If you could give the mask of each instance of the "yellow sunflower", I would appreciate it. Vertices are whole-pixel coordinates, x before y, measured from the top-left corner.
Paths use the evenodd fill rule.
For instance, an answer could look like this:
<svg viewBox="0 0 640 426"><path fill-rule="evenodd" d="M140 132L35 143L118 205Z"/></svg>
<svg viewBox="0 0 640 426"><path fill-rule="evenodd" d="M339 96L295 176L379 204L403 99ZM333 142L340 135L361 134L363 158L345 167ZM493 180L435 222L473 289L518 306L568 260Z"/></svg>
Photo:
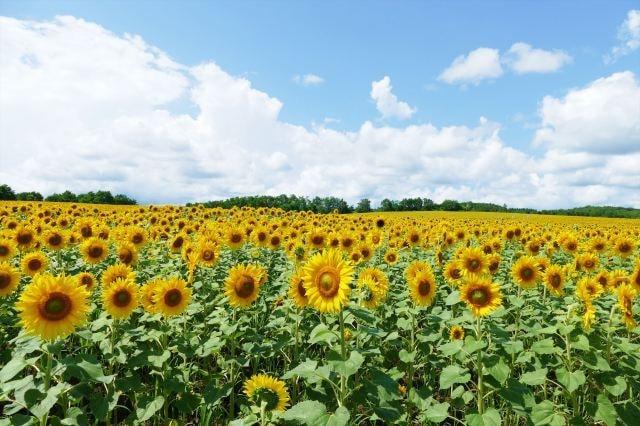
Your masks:
<svg viewBox="0 0 640 426"><path fill-rule="evenodd" d="M600 284L590 277L584 277L577 283L576 290L576 294L579 299L586 303L590 303L597 298L603 293L603 289Z"/></svg>
<svg viewBox="0 0 640 426"><path fill-rule="evenodd" d="M262 284L266 279L266 271L261 266L253 264L245 265L239 264L232 267L229 271L228 276L225 282L225 293L229 300L230 305L235 308L245 308L251 305L257 298Z"/></svg>
<svg viewBox="0 0 640 426"><path fill-rule="evenodd" d="M77 281L77 285L85 287L88 291L90 291L94 288L96 281L94 275L89 272L82 272L78 274L75 277Z"/></svg>
<svg viewBox="0 0 640 426"><path fill-rule="evenodd" d="M184 280L179 278L170 278L157 284L154 290L153 299L154 306L155 311L166 317L176 316L182 313L191 301L192 291Z"/></svg>
<svg viewBox="0 0 640 426"><path fill-rule="evenodd" d="M129 265L135 265L138 260L138 251L135 245L129 242L122 242L118 245L117 254L118 259L122 264Z"/></svg>
<svg viewBox="0 0 640 426"><path fill-rule="evenodd" d="M458 325L455 325L450 328L449 335L451 340L463 340L465 335L465 331L462 327Z"/></svg>
<svg viewBox="0 0 640 426"><path fill-rule="evenodd" d="M310 305L321 312L338 312L348 303L351 289L350 286L353 276L353 266L343 259L339 250L333 249L328 249L320 253L314 254L308 261L304 267L303 272L304 285L306 290Z"/></svg>
<svg viewBox="0 0 640 426"><path fill-rule="evenodd" d="M90 308L87 301L89 294L84 287L78 286L74 278L65 275L57 276L46 274L38 274L33 281L25 287L16 305L19 312L21 325L27 333L36 335L45 340L53 340L59 337L65 337L73 332L76 327L84 323Z"/></svg>
<svg viewBox="0 0 640 426"><path fill-rule="evenodd" d="M32 277L39 273L44 272L47 268L49 263L48 259L44 253L40 251L35 251L29 253L22 258L21 265L23 272L28 275Z"/></svg>
<svg viewBox="0 0 640 426"><path fill-rule="evenodd" d="M489 264L487 258L481 248L475 247L467 247L462 250L458 256L462 274L466 277L474 275L483 275L488 273L488 268Z"/></svg>
<svg viewBox="0 0 640 426"><path fill-rule="evenodd" d="M202 265L206 267L211 267L215 265L218 260L219 255L217 245L209 240L202 240L199 245L197 250L198 256L198 262Z"/></svg>
<svg viewBox="0 0 640 426"><path fill-rule="evenodd" d="M460 289L460 299L466 303L476 317L481 317L489 315L501 306L502 302L502 297L499 285L486 278L476 278L465 283Z"/></svg>
<svg viewBox="0 0 640 426"><path fill-rule="evenodd" d="M11 240L6 238L0 238L0 261L10 260L15 254L16 252L16 247L15 243Z"/></svg>
<svg viewBox="0 0 640 426"><path fill-rule="evenodd" d="M627 238L619 238L615 243L614 248L616 252L619 256L623 257L627 257L631 255L635 249L635 245L631 239Z"/></svg>
<svg viewBox="0 0 640 426"><path fill-rule="evenodd" d="M307 237L308 244L313 248L317 249L321 249L325 247L327 240L327 236L324 230L318 228L311 231Z"/></svg>
<svg viewBox="0 0 640 426"><path fill-rule="evenodd" d="M136 283L130 280L121 278L118 278L103 289L102 298L103 307L114 319L123 319L128 318L138 305L138 289Z"/></svg>
<svg viewBox="0 0 640 426"><path fill-rule="evenodd" d="M108 253L108 247L106 243L102 240L98 238L94 237L90 237L84 241L81 247L81 252L84 258L87 263L96 264L100 263L107 257Z"/></svg>
<svg viewBox="0 0 640 426"><path fill-rule="evenodd" d="M249 400L259 408L264 404L266 411L284 411L289 403L290 397L283 381L273 377L263 374L254 375L244 383L244 391Z"/></svg>
<svg viewBox="0 0 640 426"><path fill-rule="evenodd" d="M392 249L390 249L385 253L384 258L385 262L390 265L394 265L398 261L399 257L397 251Z"/></svg>
<svg viewBox="0 0 640 426"><path fill-rule="evenodd" d="M564 287L566 283L566 279L564 271L562 267L558 265L552 265L545 269L544 280L543 278L544 283L553 295L560 296L564 293Z"/></svg>
<svg viewBox="0 0 640 426"><path fill-rule="evenodd" d="M415 260L408 265L405 270L404 274L407 281L414 279L420 272L427 271L431 271L431 266L425 261L419 260Z"/></svg>
<svg viewBox="0 0 640 426"><path fill-rule="evenodd" d="M245 235L244 230L238 227L228 227L225 233L225 242L228 247L232 249L239 249L244 244L245 240Z"/></svg>
<svg viewBox="0 0 640 426"><path fill-rule="evenodd" d="M456 260L452 260L445 266L444 275L445 279L455 286L457 286L462 278L462 272L460 262Z"/></svg>
<svg viewBox="0 0 640 426"><path fill-rule="evenodd" d="M511 274L515 282L524 289L530 289L535 287L540 277L540 272L537 266L537 262L535 258L528 256L523 256L518 259L512 267Z"/></svg>
<svg viewBox="0 0 640 426"><path fill-rule="evenodd" d="M358 287L362 296L362 305L369 309L374 309L378 307L382 302L383 298L383 292L376 281L372 277L367 275L363 276L361 275L358 281Z"/></svg>
<svg viewBox="0 0 640 426"><path fill-rule="evenodd" d="M429 270L423 270L418 272L414 278L408 281L411 298L416 306L430 306L434 300L437 288L437 284L432 272Z"/></svg>
<svg viewBox="0 0 640 426"><path fill-rule="evenodd" d="M628 284L624 284L619 287L617 292L618 298L618 302L620 310L622 315L622 319L627 328L630 330L636 327L637 324L633 317L633 303L634 299L638 296L638 291L632 285Z"/></svg>
<svg viewBox="0 0 640 426"><path fill-rule="evenodd" d="M373 248L369 243L365 242L361 242L356 248L357 252L359 252L361 256L362 261L368 261L372 257L374 249Z"/></svg>
<svg viewBox="0 0 640 426"><path fill-rule="evenodd" d="M65 233L61 232L57 230L49 230L44 233L43 241L45 245L50 249L55 251L63 249L65 247L67 240Z"/></svg>
<svg viewBox="0 0 640 426"><path fill-rule="evenodd" d="M135 273L129 265L120 263L108 266L102 276L102 286L106 288L119 279L135 282Z"/></svg>
<svg viewBox="0 0 640 426"><path fill-rule="evenodd" d="M580 255L576 258L576 270L583 270L587 272L593 272L598 267L599 263L599 259L596 255L589 253L585 253Z"/></svg>
<svg viewBox="0 0 640 426"><path fill-rule="evenodd" d="M17 246L22 250L31 248L35 246L37 242L36 233L32 227L28 225L19 225L15 230L14 237L14 241Z"/></svg>
<svg viewBox="0 0 640 426"><path fill-rule="evenodd" d="M13 293L17 288L19 284L20 280L20 272L16 269L11 266L8 262L0 262L0 297L4 297L9 295Z"/></svg>
<svg viewBox="0 0 640 426"><path fill-rule="evenodd" d="M302 276L300 272L295 272L292 276L290 280L288 294L289 296L299 308L305 308L308 304L308 299L306 293Z"/></svg>
<svg viewBox="0 0 640 426"><path fill-rule="evenodd" d="M640 260L639 260L636 265L634 270L631 275L630 280L631 285L640 293Z"/></svg>
<svg viewBox="0 0 640 426"><path fill-rule="evenodd" d="M156 278L146 283L140 287L138 294L140 303L147 312L152 313L156 313L157 311L154 300L155 290L166 281L160 278Z"/></svg>

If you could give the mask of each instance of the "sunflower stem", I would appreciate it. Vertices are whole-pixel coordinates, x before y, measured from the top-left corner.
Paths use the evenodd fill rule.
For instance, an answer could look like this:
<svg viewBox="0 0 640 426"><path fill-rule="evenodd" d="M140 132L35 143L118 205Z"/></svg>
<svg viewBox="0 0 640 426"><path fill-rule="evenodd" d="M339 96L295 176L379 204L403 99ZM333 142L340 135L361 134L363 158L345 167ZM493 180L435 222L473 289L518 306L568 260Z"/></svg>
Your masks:
<svg viewBox="0 0 640 426"><path fill-rule="evenodd" d="M410 401L412 386L413 388L414 365L413 363L409 363L407 375L407 410L407 414L409 421L411 418L411 405ZM411 318L410 346L410 352L413 353L415 349L415 314L414 309L416 308L412 308L409 310Z"/></svg>
<svg viewBox="0 0 640 426"><path fill-rule="evenodd" d="M484 414L484 392L483 369L483 359L482 349L479 349L477 356L477 370L478 375L477 384L477 401L478 411L480 415ZM478 317L476 327L476 340L479 341L482 339L482 328L481 317Z"/></svg>
<svg viewBox="0 0 640 426"><path fill-rule="evenodd" d="M51 380L51 374L52 370L53 358L51 351L47 349L46 354L46 364L44 374L45 372L44 379L44 389L46 394L50 388ZM48 412L42 415L40 422L40 426L44 426L47 424L48 416Z"/></svg>
<svg viewBox="0 0 640 426"><path fill-rule="evenodd" d="M235 349L235 343L234 334L232 333L230 337L230 342L231 362L230 366L229 373L230 382L232 385L229 401L229 421L233 420L235 416L234 412L235 408L235 382L234 371ZM236 311L234 308L232 315L232 324L236 324Z"/></svg>
<svg viewBox="0 0 640 426"><path fill-rule="evenodd" d="M342 361L346 363L346 349L344 331L344 319L343 310L341 309L339 313L340 333L341 353ZM344 406L344 403L346 391L346 377L341 373L340 382L340 397L338 402L340 406Z"/></svg>

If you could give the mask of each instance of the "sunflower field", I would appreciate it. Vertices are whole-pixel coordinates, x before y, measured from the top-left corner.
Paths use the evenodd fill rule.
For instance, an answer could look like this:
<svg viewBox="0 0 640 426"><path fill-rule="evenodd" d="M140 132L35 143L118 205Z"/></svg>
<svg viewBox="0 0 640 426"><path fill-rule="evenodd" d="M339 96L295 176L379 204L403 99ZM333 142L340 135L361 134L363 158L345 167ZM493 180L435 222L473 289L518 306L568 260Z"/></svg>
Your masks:
<svg viewBox="0 0 640 426"><path fill-rule="evenodd" d="M489 425L640 424L640 344L638 320L640 284L640 221L503 214L417 213L326 215L270 209L231 209L173 206L113 206L60 203L3 202L0 207L0 425L231 424L351 425L362 424L450 424Z"/></svg>

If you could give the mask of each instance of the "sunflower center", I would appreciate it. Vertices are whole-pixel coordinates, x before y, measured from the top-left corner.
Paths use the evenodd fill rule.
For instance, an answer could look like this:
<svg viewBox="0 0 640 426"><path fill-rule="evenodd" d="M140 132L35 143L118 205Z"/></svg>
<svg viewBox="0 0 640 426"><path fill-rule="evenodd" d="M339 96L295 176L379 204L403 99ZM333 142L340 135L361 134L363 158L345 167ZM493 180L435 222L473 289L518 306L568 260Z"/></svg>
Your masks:
<svg viewBox="0 0 640 426"><path fill-rule="evenodd" d="M33 271L37 271L41 269L42 265L42 263L40 259L35 258L30 260L29 260L27 264L29 270Z"/></svg>
<svg viewBox="0 0 640 426"><path fill-rule="evenodd" d="M385 225L385 221L382 219L378 219L376 222L376 226L380 228L381 228Z"/></svg>
<svg viewBox="0 0 640 426"><path fill-rule="evenodd" d="M300 296L305 297L306 297L306 290L303 284L303 280L299 280L297 286L297 290Z"/></svg>
<svg viewBox="0 0 640 426"><path fill-rule="evenodd" d="M86 275L81 278L81 283L88 288L89 288L93 285L93 281L91 277Z"/></svg>
<svg viewBox="0 0 640 426"><path fill-rule="evenodd" d="M164 299L165 304L170 307L174 307L178 305L179 305L182 300L182 293L177 289L171 289L165 294Z"/></svg>
<svg viewBox="0 0 640 426"><path fill-rule="evenodd" d="M602 276L601 275L598 279L599 284L603 287L606 287L607 283L607 281L606 277Z"/></svg>
<svg viewBox="0 0 640 426"><path fill-rule="evenodd" d="M362 249L361 252L362 256L366 258L368 258L370 255L371 254L369 250L367 249Z"/></svg>
<svg viewBox="0 0 640 426"><path fill-rule="evenodd" d="M494 261L489 264L489 269L492 273L496 271L497 271L498 267L499 267L499 263Z"/></svg>
<svg viewBox="0 0 640 426"><path fill-rule="evenodd" d="M481 264L479 260L477 259L469 259L467 263L468 269L473 272L478 271L481 265Z"/></svg>
<svg viewBox="0 0 640 426"><path fill-rule="evenodd" d="M631 250L631 246L627 243L621 243L619 247L619 251L622 253L627 253Z"/></svg>
<svg viewBox="0 0 640 426"><path fill-rule="evenodd" d="M267 236L266 233L262 232L259 232L258 235L258 241L262 242L266 240Z"/></svg>
<svg viewBox="0 0 640 426"><path fill-rule="evenodd" d="M558 288L561 284L561 278L559 274L553 274L550 278L550 283L553 288Z"/></svg>
<svg viewBox="0 0 640 426"><path fill-rule="evenodd" d="M598 251L602 251L604 248L604 244L602 243L598 243L593 247Z"/></svg>
<svg viewBox="0 0 640 426"><path fill-rule="evenodd" d="M231 242L235 244L240 243L242 240L242 235L238 233L233 233L231 237Z"/></svg>
<svg viewBox="0 0 640 426"><path fill-rule="evenodd" d="M417 234L412 234L410 237L410 241L413 243L415 243L419 241L419 235Z"/></svg>
<svg viewBox="0 0 640 426"><path fill-rule="evenodd" d="M338 271L331 267L324 267L318 274L317 282L317 286L320 293L323 297L332 297L338 293L340 281Z"/></svg>
<svg viewBox="0 0 640 426"><path fill-rule="evenodd" d="M53 235L48 238L48 241L51 246L57 246L61 244L62 243L62 239L60 235L56 234Z"/></svg>
<svg viewBox="0 0 640 426"><path fill-rule="evenodd" d="M387 260L390 262L395 262L396 258L395 254L392 253L387 255Z"/></svg>
<svg viewBox="0 0 640 426"><path fill-rule="evenodd" d="M113 299L113 303L118 307L123 308L127 306L128 306L132 299L131 295L129 291L125 289L120 290L114 294Z"/></svg>
<svg viewBox="0 0 640 426"><path fill-rule="evenodd" d="M8 287L11 281L11 279L10 275L6 272L0 272L0 290L5 288Z"/></svg>
<svg viewBox="0 0 640 426"><path fill-rule="evenodd" d="M312 238L312 243L315 245L320 245L322 244L324 239L323 238L322 236L317 235Z"/></svg>
<svg viewBox="0 0 640 426"><path fill-rule="evenodd" d="M135 234L132 239L132 242L135 244L140 244L143 240L143 236L140 234Z"/></svg>
<svg viewBox="0 0 640 426"><path fill-rule="evenodd" d="M85 238L92 236L92 231L91 227L87 226L85 226L81 228L81 235Z"/></svg>
<svg viewBox="0 0 640 426"><path fill-rule="evenodd" d="M578 246L574 243L570 243L567 245L567 249L570 251L574 251L577 247Z"/></svg>
<svg viewBox="0 0 640 426"><path fill-rule="evenodd" d="M128 249L122 249L119 254L119 259L122 263L127 264L131 263L133 259L133 255L131 251Z"/></svg>
<svg viewBox="0 0 640 426"><path fill-rule="evenodd" d="M274 410L278 406L279 398L278 394L274 390L267 388L260 388L255 390L253 394L253 400L257 405L261 406L263 402L266 404L266 410L269 411Z"/></svg>
<svg viewBox="0 0 640 426"><path fill-rule="evenodd" d="M470 300L473 305L478 306L485 306L489 300L489 296L486 290L478 288L473 290L470 293Z"/></svg>
<svg viewBox="0 0 640 426"><path fill-rule="evenodd" d="M521 278L525 280L529 280L533 277L534 273L534 272L530 267L526 267L522 269L520 273Z"/></svg>
<svg viewBox="0 0 640 426"><path fill-rule="evenodd" d="M203 260L208 261L210 261L214 259L214 254L212 250L207 249L203 251L202 256Z"/></svg>
<svg viewBox="0 0 640 426"><path fill-rule="evenodd" d="M68 295L60 292L51 292L49 295L45 303L38 309L41 316L50 321L58 321L64 319L71 312L72 306L72 302Z"/></svg>
<svg viewBox="0 0 640 426"><path fill-rule="evenodd" d="M351 246L353 243L354 242L350 239L348 238L344 240L343 241L343 246L347 248Z"/></svg>
<svg viewBox="0 0 640 426"><path fill-rule="evenodd" d="M241 298L247 298L253 294L255 287L255 283L253 278L249 276L243 275L235 284L235 291L237 295Z"/></svg>
<svg viewBox="0 0 640 426"><path fill-rule="evenodd" d="M427 280L421 280L418 286L418 291L421 296L426 296L430 293L431 287L431 283Z"/></svg>
<svg viewBox="0 0 640 426"><path fill-rule="evenodd" d="M8 254L9 252L8 246L0 245L0 256L4 256Z"/></svg>
<svg viewBox="0 0 640 426"><path fill-rule="evenodd" d="M271 245L272 245L276 246L280 244L280 238L277 236L273 236L271 239Z"/></svg>
<svg viewBox="0 0 640 426"><path fill-rule="evenodd" d="M462 337L462 331L458 329L455 329L453 332L453 338L456 340L460 340Z"/></svg>
<svg viewBox="0 0 640 426"><path fill-rule="evenodd" d="M184 241L183 237L178 237L173 241L172 246L173 248L177 248L176 249L181 247Z"/></svg>
<svg viewBox="0 0 640 426"><path fill-rule="evenodd" d="M460 270L457 268L455 268L451 270L451 277L454 279L459 279L461 276Z"/></svg>
<svg viewBox="0 0 640 426"><path fill-rule="evenodd" d="M97 246L91 246L88 251L88 255L93 258L98 258L103 255L103 251L102 247L95 245Z"/></svg>
<svg viewBox="0 0 640 426"><path fill-rule="evenodd" d="M33 239L33 238L32 234L28 233L19 233L17 236L17 240L19 244L24 245L31 243L31 242Z"/></svg>

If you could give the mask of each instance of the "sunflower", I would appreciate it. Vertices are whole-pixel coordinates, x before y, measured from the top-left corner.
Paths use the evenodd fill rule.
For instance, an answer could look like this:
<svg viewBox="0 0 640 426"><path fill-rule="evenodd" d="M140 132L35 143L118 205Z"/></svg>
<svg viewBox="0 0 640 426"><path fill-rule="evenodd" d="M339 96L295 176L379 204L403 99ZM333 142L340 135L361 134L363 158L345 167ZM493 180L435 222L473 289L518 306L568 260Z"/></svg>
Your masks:
<svg viewBox="0 0 640 426"><path fill-rule="evenodd" d="M102 287L107 288L118 279L121 279L135 282L135 273L129 265L119 263L107 267L102 276Z"/></svg>
<svg viewBox="0 0 640 426"><path fill-rule="evenodd" d="M374 249L373 248L369 243L365 242L361 242L356 248L357 252L359 252L361 256L362 261L368 261L372 257Z"/></svg>
<svg viewBox="0 0 640 426"><path fill-rule="evenodd" d="M540 272L537 266L537 263L535 258L528 256L522 256L512 267L511 274L515 282L524 289L530 289L535 287L540 277Z"/></svg>
<svg viewBox="0 0 640 426"><path fill-rule="evenodd" d="M454 285L458 285L462 277L461 267L458 260L452 260L445 266L444 275L445 279Z"/></svg>
<svg viewBox="0 0 640 426"><path fill-rule="evenodd" d="M0 238L0 261L10 260L15 254L16 250L16 245L12 240L5 238Z"/></svg>
<svg viewBox="0 0 640 426"><path fill-rule="evenodd" d="M609 277L609 291L614 292L620 285L630 283L630 277L625 270L619 269L610 272Z"/></svg>
<svg viewBox="0 0 640 426"><path fill-rule="evenodd" d="M603 293L603 289L600 284L590 277L584 277L577 283L576 290L576 294L578 298L582 300L585 304L590 303L597 298Z"/></svg>
<svg viewBox="0 0 640 426"><path fill-rule="evenodd" d="M622 316L623 321L629 330L635 328L637 324L633 317L633 303L634 299L638 296L638 292L632 285L628 284L624 284L619 287L617 292L618 298L618 302L619 306Z"/></svg>
<svg viewBox="0 0 640 426"><path fill-rule="evenodd" d="M634 270L631 275L630 280L632 286L640 293L640 260L639 260L636 265Z"/></svg>
<svg viewBox="0 0 640 426"><path fill-rule="evenodd" d="M610 284L610 276L609 272L605 270L601 270L594 278L595 281L600 285L603 290L607 290L609 288Z"/></svg>
<svg viewBox="0 0 640 426"><path fill-rule="evenodd" d="M139 298L139 302L147 312L152 313L156 313L157 311L156 306L154 300L155 290L166 281L160 278L156 278L146 283L140 287L138 294Z"/></svg>
<svg viewBox="0 0 640 426"><path fill-rule="evenodd" d="M96 281L94 275L89 272L82 272L78 274L75 277L77 281L77 285L80 286L84 287L89 291L93 289L95 285Z"/></svg>
<svg viewBox="0 0 640 426"><path fill-rule="evenodd" d="M282 238L280 234L276 232L271 235L268 240L268 246L273 250L277 250L280 246L282 242Z"/></svg>
<svg viewBox="0 0 640 426"><path fill-rule="evenodd" d="M420 244L421 240L421 235L418 229L414 228L411 228L407 231L406 236L406 240L410 246L416 246Z"/></svg>
<svg viewBox="0 0 640 426"><path fill-rule="evenodd" d="M358 287L362 296L362 305L369 309L374 309L378 307L382 302L385 294L382 289L374 279L369 275L361 275L358 281Z"/></svg>
<svg viewBox="0 0 640 426"><path fill-rule="evenodd" d="M63 249L67 242L66 234L57 230L49 230L45 232L43 240L46 246L50 249L55 251Z"/></svg>
<svg viewBox="0 0 640 426"><path fill-rule="evenodd" d="M290 280L288 294L289 296L299 308L305 308L308 304L308 298L306 294L306 290L304 286L304 282L302 276L300 272L296 271L292 276Z"/></svg>
<svg viewBox="0 0 640 426"><path fill-rule="evenodd" d="M36 251L27 254L22 258L21 265L23 272L28 275L33 277L35 274L41 273L47 269L49 263L48 259L44 253L40 251Z"/></svg>
<svg viewBox="0 0 640 426"><path fill-rule="evenodd" d="M184 245L187 240L187 236L181 233L180 233L175 236L169 241L169 248L172 252L173 253L178 253L182 251Z"/></svg>
<svg viewBox="0 0 640 426"><path fill-rule="evenodd" d="M449 336L451 340L463 340L465 335L465 331L462 327L458 325L455 325L451 327L449 332Z"/></svg>
<svg viewBox="0 0 640 426"><path fill-rule="evenodd" d="M477 247L472 248L468 247L462 250L458 257L462 273L465 277L477 275L483 275L488 273L488 261L482 249Z"/></svg>
<svg viewBox="0 0 640 426"><path fill-rule="evenodd" d="M108 247L106 243L102 240L96 237L92 237L85 240L81 247L81 252L86 262L93 264L97 264L103 261L107 257L108 253Z"/></svg>
<svg viewBox="0 0 640 426"><path fill-rule="evenodd" d="M251 305L257 299L261 285L265 277L266 273L261 266L253 264L245 265L239 264L232 267L229 271L228 276L225 282L225 292L232 307L238 307L245 308Z"/></svg>
<svg viewBox="0 0 640 426"><path fill-rule="evenodd" d="M121 242L118 247L117 251L117 255L118 259L122 264L129 265L135 265L138 260L138 251L135 245L129 242Z"/></svg>
<svg viewBox="0 0 640 426"><path fill-rule="evenodd" d="M584 304L585 311L584 311L582 320L583 328L588 331L595 320L596 309L590 301L585 301Z"/></svg>
<svg viewBox="0 0 640 426"><path fill-rule="evenodd" d="M136 246L138 249L145 245L148 240L148 234L144 228L137 226L135 226L128 229L127 236L128 241Z"/></svg>
<svg viewBox="0 0 640 426"><path fill-rule="evenodd" d="M8 262L0 262L0 297L4 297L10 295L15 291L19 284L20 280L20 272L16 269L11 266Z"/></svg>
<svg viewBox="0 0 640 426"><path fill-rule="evenodd" d="M214 266L217 261L219 257L218 249L216 244L209 240L202 240L198 246L197 250L198 258L198 263L206 267L210 267Z"/></svg>
<svg viewBox="0 0 640 426"><path fill-rule="evenodd" d="M404 274L407 281L413 280L420 272L425 271L431 271L431 266L427 262L419 260L415 260L408 265L405 270Z"/></svg>
<svg viewBox="0 0 640 426"><path fill-rule="evenodd" d="M179 278L171 278L166 280L161 281L155 288L153 296L153 302L155 307L155 311L166 317L176 316L182 313L191 301L192 291L184 280Z"/></svg>
<svg viewBox="0 0 640 426"><path fill-rule="evenodd" d="M495 253L493 253L487 257L488 265L488 269L491 275L495 275L499 270L501 258L499 254Z"/></svg>
<svg viewBox="0 0 640 426"><path fill-rule="evenodd" d="M258 407L264 406L266 411L284 411L289 403L290 397L283 381L273 377L263 374L253 375L253 376L244 383L244 391L249 400Z"/></svg>
<svg viewBox="0 0 640 426"><path fill-rule="evenodd" d="M585 253L580 255L576 258L576 270L583 270L587 272L593 272L598 267L599 263L599 259L596 255L589 253Z"/></svg>
<svg viewBox="0 0 640 426"><path fill-rule="evenodd" d="M29 249L35 246L37 242L35 230L31 226L27 225L21 225L16 227L14 235L14 241L18 248L23 249Z"/></svg>
<svg viewBox="0 0 640 426"><path fill-rule="evenodd" d="M327 236L324 230L318 228L312 230L309 234L307 238L308 243L312 247L316 249L321 249L325 247L327 240Z"/></svg>
<svg viewBox="0 0 640 426"><path fill-rule="evenodd" d="M430 270L423 270L418 272L414 278L408 281L409 287L410 295L415 305L423 307L426 306L430 306L433 302L436 294L437 284L433 274Z"/></svg>
<svg viewBox="0 0 640 426"><path fill-rule="evenodd" d="M339 251L334 249L328 249L320 253L314 254L308 261L304 267L303 272L304 285L309 299L309 304L321 312L337 312L341 310L344 305L348 303L351 289L350 285L353 275L353 267L347 261L343 260Z"/></svg>
<svg viewBox="0 0 640 426"><path fill-rule="evenodd" d="M59 337L65 337L73 332L77 326L83 324L90 309L87 301L89 294L85 288L77 285L75 279L69 276L54 276L47 274L38 274L33 281L25 287L17 303L16 307L20 314L20 323L27 333L37 335L45 340L53 340Z"/></svg>
<svg viewBox="0 0 640 426"><path fill-rule="evenodd" d="M385 262L390 265L394 265L398 261L399 257L397 251L393 249L388 249L385 254L384 257Z"/></svg>
<svg viewBox="0 0 640 426"><path fill-rule="evenodd" d="M543 280L548 289L556 296L561 296L564 291L564 287L566 283L566 279L563 268L558 265L550 265L545 271Z"/></svg>
<svg viewBox="0 0 640 426"><path fill-rule="evenodd" d="M466 303L476 317L481 317L489 315L501 306L502 302L501 290L498 284L492 282L486 278L475 278L465 283L460 290L460 299Z"/></svg>
<svg viewBox="0 0 640 426"><path fill-rule="evenodd" d="M615 251L619 256L623 257L627 257L631 255L635 248L635 246L632 240L627 238L619 238L616 242L614 246Z"/></svg>
<svg viewBox="0 0 640 426"><path fill-rule="evenodd" d="M590 248L594 251L598 252L599 253L604 251L607 247L607 242L603 238L597 237L590 241Z"/></svg>
<svg viewBox="0 0 640 426"><path fill-rule="evenodd" d="M228 227L225 233L225 242L228 247L232 249L239 249L244 244L245 240L245 233L241 228L237 227Z"/></svg>
<svg viewBox="0 0 640 426"><path fill-rule="evenodd" d="M267 228L260 226L261 227L257 227L252 231L251 235L253 242L257 245L261 247L265 247L267 245L268 241L269 233L267 229Z"/></svg>
<svg viewBox="0 0 640 426"><path fill-rule="evenodd" d="M130 280L121 278L118 278L108 286L103 289L102 298L103 307L114 319L123 319L128 318L138 305L138 289L136 283Z"/></svg>

